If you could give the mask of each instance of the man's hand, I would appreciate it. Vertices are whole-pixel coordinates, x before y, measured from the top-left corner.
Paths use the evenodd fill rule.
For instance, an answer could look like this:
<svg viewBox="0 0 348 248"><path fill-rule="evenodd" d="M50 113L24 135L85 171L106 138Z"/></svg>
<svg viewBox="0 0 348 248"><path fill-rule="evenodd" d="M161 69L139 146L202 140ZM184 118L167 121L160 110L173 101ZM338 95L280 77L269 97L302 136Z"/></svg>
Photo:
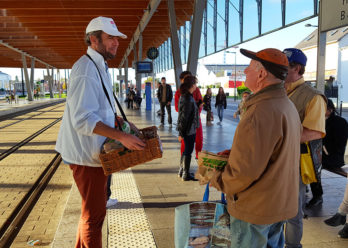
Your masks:
<svg viewBox="0 0 348 248"><path fill-rule="evenodd" d="M167 105L170 106L171 104L171 102L168 102Z"/></svg>
<svg viewBox="0 0 348 248"><path fill-rule="evenodd" d="M183 139L181 136L178 136L178 140L180 143Z"/></svg>
<svg viewBox="0 0 348 248"><path fill-rule="evenodd" d="M143 150L146 144L137 137L133 135L129 134L123 133L119 140L122 144L122 145L131 150Z"/></svg>
<svg viewBox="0 0 348 248"><path fill-rule="evenodd" d="M229 156L230 152L230 150L224 150L224 151L217 153L217 155L228 156Z"/></svg>
<svg viewBox="0 0 348 248"><path fill-rule="evenodd" d="M233 116L236 120L237 117L237 114L235 112Z"/></svg>

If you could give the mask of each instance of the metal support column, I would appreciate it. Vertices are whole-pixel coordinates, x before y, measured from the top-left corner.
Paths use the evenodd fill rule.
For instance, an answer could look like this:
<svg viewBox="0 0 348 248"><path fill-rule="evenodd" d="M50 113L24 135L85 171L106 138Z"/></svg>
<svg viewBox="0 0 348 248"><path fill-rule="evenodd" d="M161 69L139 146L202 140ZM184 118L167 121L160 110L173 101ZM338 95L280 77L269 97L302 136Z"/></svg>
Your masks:
<svg viewBox="0 0 348 248"><path fill-rule="evenodd" d="M186 58L187 51L186 44L187 44L186 40L187 42L186 37L186 21L185 24L183 26L183 32L182 36L183 40L182 38L183 49L184 59L183 57L184 63L187 63L187 56Z"/></svg>
<svg viewBox="0 0 348 248"><path fill-rule="evenodd" d="M52 77L50 79L51 81L52 95L50 91L50 98L54 98L54 91L55 93L54 84L54 75L55 77L54 73L54 69L52 66L51 71L51 75Z"/></svg>
<svg viewBox="0 0 348 248"><path fill-rule="evenodd" d="M325 64L326 44L326 32L322 32L321 29L321 24L319 18L318 19L318 31L317 52L317 65L316 82L316 86L318 90L324 93L325 77ZM319 15L320 17L323 10L322 9L322 1L320 1L320 4L319 9L320 13Z"/></svg>
<svg viewBox="0 0 348 248"><path fill-rule="evenodd" d="M33 96L28 74L27 67L26 57L23 53L22 55L22 60L24 73L26 86L27 91L28 101L33 101Z"/></svg>
<svg viewBox="0 0 348 248"><path fill-rule="evenodd" d="M32 57L31 60L31 67L30 80L31 90L34 91L35 87L34 83L34 79L35 63L35 58Z"/></svg>
<svg viewBox="0 0 348 248"><path fill-rule="evenodd" d="M318 0L313 0L314 2L314 15L317 15L318 13Z"/></svg>
<svg viewBox="0 0 348 248"><path fill-rule="evenodd" d="M181 74L182 70L182 64L180 54L180 49L178 35L177 30L176 17L174 5L174 0L167 0L168 6L168 14L170 26L171 36L171 45L173 58L174 66L175 79L176 85L176 89L179 89L180 85L180 81L179 76Z"/></svg>
<svg viewBox="0 0 348 248"><path fill-rule="evenodd" d="M226 34L225 39L225 48L229 47L228 46L229 36L229 0L225 0L225 36Z"/></svg>
<svg viewBox="0 0 348 248"><path fill-rule="evenodd" d="M244 10L243 8L244 0L239 0L239 14L240 30L240 41L242 44L243 40L243 26Z"/></svg>
<svg viewBox="0 0 348 248"><path fill-rule="evenodd" d="M138 61L141 61L142 59L143 40L143 38L142 34L139 35L138 46ZM141 94L141 85L142 74L140 73L136 73L136 86L137 90L139 90ZM127 64L128 62L128 57L127 59ZM128 69L128 64L127 66L127 71ZM128 76L128 71L127 74Z"/></svg>
<svg viewBox="0 0 348 248"><path fill-rule="evenodd" d="M66 69L64 69L65 77L65 81L64 79L65 85L66 95L67 97L68 91L67 87L68 85L67 80L67 76Z"/></svg>
<svg viewBox="0 0 348 248"><path fill-rule="evenodd" d="M24 81L23 68L21 68L21 72L22 84L22 95L24 98L24 90L25 92L24 87Z"/></svg>
<svg viewBox="0 0 348 248"><path fill-rule="evenodd" d="M217 0L214 0L214 4L213 17L213 30L214 46L214 51L216 54L217 48Z"/></svg>
<svg viewBox="0 0 348 248"><path fill-rule="evenodd" d="M203 15L204 8L206 3L206 0L195 0L194 7L194 11L191 30L190 41L188 60L187 66L187 70L191 71L192 74L195 75L197 70L198 58L200 45Z"/></svg>
<svg viewBox="0 0 348 248"><path fill-rule="evenodd" d="M204 39L204 48L205 54L204 54L206 57L207 53L207 27L208 23L207 18L207 4L205 5L204 14L204 33L203 31Z"/></svg>
<svg viewBox="0 0 348 248"><path fill-rule="evenodd" d="M47 74L49 78L48 82L49 88L50 98L53 98L53 82L52 84L53 80L53 72L52 70L52 75L50 75L49 67L47 66L46 65L47 73Z"/></svg>
<svg viewBox="0 0 348 248"><path fill-rule="evenodd" d="M286 0L281 0L281 4L282 18L282 27L286 26L285 25L286 9Z"/></svg>
<svg viewBox="0 0 348 248"><path fill-rule="evenodd" d="M120 77L119 84L119 90L120 88L119 93L119 97L122 98L123 96L123 91L122 78L121 80L122 76L122 69L119 69L119 79Z"/></svg>
<svg viewBox="0 0 348 248"><path fill-rule="evenodd" d="M137 56L136 48L136 44L135 43L133 50L134 60L132 60L136 63L138 61ZM132 64L132 66L133 66L133 65Z"/></svg>
<svg viewBox="0 0 348 248"><path fill-rule="evenodd" d="M258 28L259 34L261 37L262 27L262 0L255 0L257 1L258 17Z"/></svg>
<svg viewBox="0 0 348 248"><path fill-rule="evenodd" d="M125 88L127 93L128 85L128 58L126 58L126 60L124 62L124 67L125 77L124 82L125 80Z"/></svg>

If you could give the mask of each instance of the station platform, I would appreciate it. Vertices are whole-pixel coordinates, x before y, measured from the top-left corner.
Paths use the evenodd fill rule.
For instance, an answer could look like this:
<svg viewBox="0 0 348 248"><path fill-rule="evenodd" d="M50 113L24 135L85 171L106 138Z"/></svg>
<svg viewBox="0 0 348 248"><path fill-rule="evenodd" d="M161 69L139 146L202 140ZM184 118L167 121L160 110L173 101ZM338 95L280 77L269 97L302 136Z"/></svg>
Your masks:
<svg viewBox="0 0 348 248"><path fill-rule="evenodd" d="M61 102L65 101L65 99L63 98L38 98L40 99L36 99L33 101L29 101L25 99L18 99L18 102L13 101L10 103L3 99L0 100L0 117L6 115L12 114L32 109L50 104L50 103Z"/></svg>
<svg viewBox="0 0 348 248"><path fill-rule="evenodd" d="M176 122L177 114L172 106L173 127L169 128L168 124L159 130L164 150L163 158L114 174L112 178L112 198L117 198L120 203L108 209L103 231L103 245L108 248L121 247L152 247L169 248L174 247L174 208L180 205L201 200L206 186L201 186L196 182L182 182L176 175L179 163L180 145L177 139ZM63 248L74 247L77 226L80 215L80 196L73 181L70 169L67 165L61 163L57 171L35 206L11 247L28 247L27 242L31 240L40 240L40 247L50 247ZM324 201L322 205L307 211L308 218L304 219L304 229L303 246L312 248L317 247L322 248L326 247L337 248L348 247L348 240L337 238L337 232L341 227L334 228L324 224L323 220L335 213L342 199L347 179L323 170L322 179L324 194ZM227 111L222 126L216 125L206 127L205 122L205 111L201 114L204 136L204 150L215 152L230 148L233 140L233 136L238 123L235 119L230 119ZM160 124L160 120L154 111L145 111L144 106L139 110L128 110L124 104L124 109L129 120L141 128ZM55 140L59 127L59 122L50 132L49 137L45 137L45 141L40 141L50 153L43 151L43 147L37 147L38 143L22 152L28 160L30 156L40 154L42 160L46 160L48 155L52 156ZM16 190L24 191L26 181L16 181L11 184L5 182L8 178L16 175L13 171L4 175L0 172L0 187L2 198L10 198L17 197ZM220 193L211 188L210 201L220 200ZM65 106L62 106L55 111L56 117L61 116ZM233 112L238 103L231 103L229 107ZM4 136L1 143L13 143ZM0 202L0 206L8 206L12 202ZM24 170L20 173L30 177L28 170ZM197 169L197 162L193 159L193 170ZM6 166L8 169L14 161L7 161ZM0 221L7 214L3 212L0 216ZM307 201L311 198L310 192ZM43 117L36 121L42 121ZM160 109L157 104L156 110Z"/></svg>

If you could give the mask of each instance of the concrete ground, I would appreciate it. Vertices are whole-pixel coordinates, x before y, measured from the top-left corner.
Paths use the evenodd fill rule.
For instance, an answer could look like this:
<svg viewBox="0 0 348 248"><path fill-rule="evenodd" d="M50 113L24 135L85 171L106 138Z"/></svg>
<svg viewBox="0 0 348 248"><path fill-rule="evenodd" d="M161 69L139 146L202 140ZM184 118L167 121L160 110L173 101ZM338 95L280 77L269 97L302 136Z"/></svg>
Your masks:
<svg viewBox="0 0 348 248"><path fill-rule="evenodd" d="M174 211L176 206L196 201L201 201L205 187L200 185L196 182L183 182L177 178L176 173L178 168L180 149L175 129L176 125L171 128L166 124L164 128L159 130L164 149L163 158L155 160L122 172L113 175L113 196L120 200L119 204L108 210L108 216L105 222L104 235L104 247L155 247L166 248L174 247ZM323 220L336 212L338 206L342 199L347 179L328 172L323 172L324 204L306 213L310 216L304 220L304 230L303 243L304 247L348 247L348 240L344 240L337 237L339 227L335 228L324 225ZM51 204L46 204L49 213L43 219L47 221L52 219L57 230L54 236L44 240L45 247L73 247L78 219L80 214L80 199L76 187L72 186L71 173L63 163L56 181L51 181L57 184L62 184L55 190L61 190L57 204L61 211L49 211ZM235 109L237 104L231 103L228 107L222 126L216 125L205 127L205 112L201 113L204 133L204 149L215 152L230 148L238 121L228 117ZM159 125L160 121L153 111L147 111L143 108L139 110L125 110L129 120L133 122L140 127ZM210 200L216 200L220 199L220 193L213 189ZM177 115L173 107L172 109L173 119L176 123ZM26 232L27 238L23 238L22 245L32 236ZM44 236L47 229L49 234L52 228L46 228L43 232ZM194 171L197 166L194 161L193 167ZM17 239L18 248L21 241ZM34 215L33 220L37 221Z"/></svg>

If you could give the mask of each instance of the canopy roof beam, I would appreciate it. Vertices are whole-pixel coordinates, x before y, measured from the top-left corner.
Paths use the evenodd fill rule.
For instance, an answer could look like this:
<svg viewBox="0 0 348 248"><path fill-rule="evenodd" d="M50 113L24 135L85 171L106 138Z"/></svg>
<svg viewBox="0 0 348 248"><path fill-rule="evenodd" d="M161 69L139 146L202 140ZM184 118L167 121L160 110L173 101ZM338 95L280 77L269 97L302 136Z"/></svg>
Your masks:
<svg viewBox="0 0 348 248"><path fill-rule="evenodd" d="M125 53L119 65L119 68L123 65L131 52L134 46L137 42L138 41L140 36L143 32L149 22L156 11L161 1L162 0L150 0L150 1L147 8L136 29ZM142 60L142 58L138 58L138 60Z"/></svg>

